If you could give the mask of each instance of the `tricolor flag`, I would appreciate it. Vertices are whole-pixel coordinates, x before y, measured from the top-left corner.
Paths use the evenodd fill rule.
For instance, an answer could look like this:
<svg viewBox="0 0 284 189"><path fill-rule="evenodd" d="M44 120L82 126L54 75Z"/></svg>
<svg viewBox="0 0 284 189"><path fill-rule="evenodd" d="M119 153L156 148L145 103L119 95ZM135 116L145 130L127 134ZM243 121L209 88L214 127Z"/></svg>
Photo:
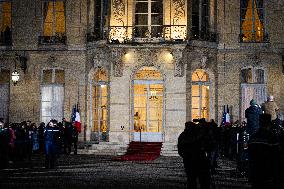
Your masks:
<svg viewBox="0 0 284 189"><path fill-rule="evenodd" d="M72 118L72 122L75 123L75 126L79 134L81 131L81 126L80 115L78 105L74 105L73 107Z"/></svg>

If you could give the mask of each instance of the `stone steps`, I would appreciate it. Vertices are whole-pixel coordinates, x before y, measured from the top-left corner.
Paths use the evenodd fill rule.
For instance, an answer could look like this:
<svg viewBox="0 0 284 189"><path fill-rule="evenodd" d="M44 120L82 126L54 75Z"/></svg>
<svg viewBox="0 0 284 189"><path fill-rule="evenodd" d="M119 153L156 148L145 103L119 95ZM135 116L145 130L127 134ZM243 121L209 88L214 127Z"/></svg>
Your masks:
<svg viewBox="0 0 284 189"><path fill-rule="evenodd" d="M179 156L178 152L177 145L172 143L163 143L163 145L161 151L161 155L164 156Z"/></svg>
<svg viewBox="0 0 284 189"><path fill-rule="evenodd" d="M125 153L127 149L127 144L120 144L108 142L100 142L102 143L95 144L91 144L87 147L78 152L78 153L87 154L104 155L110 155L112 156L121 155Z"/></svg>

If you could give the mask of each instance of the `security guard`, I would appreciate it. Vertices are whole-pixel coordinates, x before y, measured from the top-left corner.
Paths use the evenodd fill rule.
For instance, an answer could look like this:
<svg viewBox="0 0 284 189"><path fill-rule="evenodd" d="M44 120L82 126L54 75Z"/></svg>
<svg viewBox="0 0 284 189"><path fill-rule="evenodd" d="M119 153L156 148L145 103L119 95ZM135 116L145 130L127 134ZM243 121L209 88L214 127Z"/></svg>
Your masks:
<svg viewBox="0 0 284 189"><path fill-rule="evenodd" d="M46 153L45 166L45 168L53 168L55 167L56 159L59 153L60 137L60 131L58 126L57 125L57 121L55 120L51 120L45 129L45 144L46 150L45 148Z"/></svg>

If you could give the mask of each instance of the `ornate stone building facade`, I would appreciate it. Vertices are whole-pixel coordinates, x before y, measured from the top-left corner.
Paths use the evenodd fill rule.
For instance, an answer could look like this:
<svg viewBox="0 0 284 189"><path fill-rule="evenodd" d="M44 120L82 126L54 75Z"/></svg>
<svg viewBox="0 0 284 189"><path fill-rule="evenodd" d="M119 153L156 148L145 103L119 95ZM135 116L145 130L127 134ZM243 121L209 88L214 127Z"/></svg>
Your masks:
<svg viewBox="0 0 284 189"><path fill-rule="evenodd" d="M35 122L47 121L52 118L61 119L62 117L71 118L73 104L78 104L80 109L82 128L80 139L92 144L93 152L121 153L130 141L154 141L163 142L162 154L167 155L174 154L178 136L184 128L184 123L195 118L215 119L220 124L224 105L228 105L231 115L231 122L245 120L243 113L252 97L262 104L267 95L273 95L282 112L284 111L284 38L282 21L284 17L283 0L242 0L238 1L226 0L222 1L212 0L40 0L33 1L23 0L5 0L0 2L1 25L0 80L0 96L1 100L0 117L13 122L28 120ZM11 73L16 70L21 77L15 86L11 80Z"/></svg>

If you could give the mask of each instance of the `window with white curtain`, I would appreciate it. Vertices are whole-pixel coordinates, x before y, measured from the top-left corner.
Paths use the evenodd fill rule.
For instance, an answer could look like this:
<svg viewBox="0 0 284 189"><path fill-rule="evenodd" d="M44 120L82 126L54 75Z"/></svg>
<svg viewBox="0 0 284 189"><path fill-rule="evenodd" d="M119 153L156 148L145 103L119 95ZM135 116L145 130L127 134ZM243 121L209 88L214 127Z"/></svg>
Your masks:
<svg viewBox="0 0 284 189"><path fill-rule="evenodd" d="M47 123L52 119L61 120L64 116L63 110L64 104L64 70L58 69L46 69L42 71L42 75L41 96L41 121Z"/></svg>
<svg viewBox="0 0 284 189"><path fill-rule="evenodd" d="M250 106L250 102L252 99L256 100L257 104L261 105L265 101L267 96L266 91L267 90L265 82L265 74L264 70L260 68L250 67L249 68L245 68L241 70L241 120L243 121L245 118L245 110Z"/></svg>

